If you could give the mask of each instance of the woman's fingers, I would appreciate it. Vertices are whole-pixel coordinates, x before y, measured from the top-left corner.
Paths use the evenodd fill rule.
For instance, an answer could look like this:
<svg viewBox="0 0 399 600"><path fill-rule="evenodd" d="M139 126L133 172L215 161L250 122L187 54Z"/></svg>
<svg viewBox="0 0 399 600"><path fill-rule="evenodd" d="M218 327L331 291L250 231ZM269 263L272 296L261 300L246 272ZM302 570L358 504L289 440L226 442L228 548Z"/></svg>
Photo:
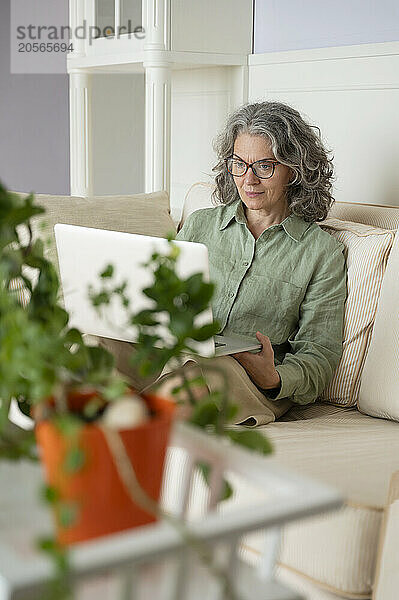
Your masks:
<svg viewBox="0 0 399 600"><path fill-rule="evenodd" d="M274 353L272 345L270 340L269 337L258 331L257 333L256 331L256 336L258 340L262 345L262 348L261 353L265 354L269 354L271 355L273 359L273 364L274 362Z"/></svg>
<svg viewBox="0 0 399 600"><path fill-rule="evenodd" d="M243 367L254 382L258 385L263 388L273 387L279 377L274 364L274 352L269 337L257 331L256 336L262 345L262 349L259 353L243 352L232 355Z"/></svg>

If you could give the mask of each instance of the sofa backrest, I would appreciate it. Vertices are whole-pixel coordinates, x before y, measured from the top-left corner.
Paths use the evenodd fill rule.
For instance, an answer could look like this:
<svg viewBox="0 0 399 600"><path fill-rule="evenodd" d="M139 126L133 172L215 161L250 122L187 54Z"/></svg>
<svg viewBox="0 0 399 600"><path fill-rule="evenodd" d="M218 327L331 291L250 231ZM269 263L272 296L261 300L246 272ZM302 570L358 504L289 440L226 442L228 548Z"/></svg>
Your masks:
<svg viewBox="0 0 399 600"><path fill-rule="evenodd" d="M391 230L397 230L399 227L399 206L385 206L357 203L335 202L331 210L329 216L343 220L355 222ZM196 210L213 206L211 195L214 188L213 184L205 182L197 182L190 187L185 197L179 228L181 227L188 216Z"/></svg>

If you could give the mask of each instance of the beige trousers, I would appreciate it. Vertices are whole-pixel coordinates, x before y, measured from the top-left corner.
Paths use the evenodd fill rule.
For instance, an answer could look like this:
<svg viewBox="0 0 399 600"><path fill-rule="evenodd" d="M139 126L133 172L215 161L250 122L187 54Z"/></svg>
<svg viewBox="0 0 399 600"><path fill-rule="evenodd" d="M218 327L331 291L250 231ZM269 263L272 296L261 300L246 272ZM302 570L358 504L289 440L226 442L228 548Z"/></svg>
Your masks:
<svg viewBox="0 0 399 600"><path fill-rule="evenodd" d="M231 356L212 358L212 365L224 370L229 384L229 393L230 401L238 407L238 411L235 421L236 425L243 425L247 427L255 427L273 422L284 414L292 405L292 401L286 398L275 401L267 399L264 395L253 383L242 366ZM157 382L158 390L163 388L163 392L168 394L172 386L170 382L162 382L166 374L171 373L167 369L162 372L150 377L142 378L130 364L129 358L134 351L134 344L99 337L100 344L112 353L115 358L117 370L128 378L132 386L139 392ZM202 374L210 391L217 391L224 383L223 379L219 373L207 369L205 374L192 357L188 358L185 367L190 378L195 375Z"/></svg>

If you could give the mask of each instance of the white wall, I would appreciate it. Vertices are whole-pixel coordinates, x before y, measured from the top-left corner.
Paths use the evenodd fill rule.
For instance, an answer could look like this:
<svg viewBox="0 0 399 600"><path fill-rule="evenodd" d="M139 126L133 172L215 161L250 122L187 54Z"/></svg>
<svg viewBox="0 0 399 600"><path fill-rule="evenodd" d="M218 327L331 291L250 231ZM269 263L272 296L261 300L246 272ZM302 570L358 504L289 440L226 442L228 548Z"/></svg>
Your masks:
<svg viewBox="0 0 399 600"><path fill-rule="evenodd" d="M399 40L399 0L255 0L255 12L254 53L260 53L278 51L293 50L394 41Z"/></svg>
<svg viewBox="0 0 399 600"><path fill-rule="evenodd" d="M144 192L144 130L145 124L144 75L138 74L95 74L92 83L93 155L93 189L95 195L130 194Z"/></svg>
<svg viewBox="0 0 399 600"><path fill-rule="evenodd" d="M334 197L339 201L368 203L399 206L399 121L397 116L399 103L399 41L383 44L363 45L254 55L250 58L249 77L249 101L276 100L285 102L295 107L311 122L319 126L326 144L333 152L337 178L334 187Z"/></svg>

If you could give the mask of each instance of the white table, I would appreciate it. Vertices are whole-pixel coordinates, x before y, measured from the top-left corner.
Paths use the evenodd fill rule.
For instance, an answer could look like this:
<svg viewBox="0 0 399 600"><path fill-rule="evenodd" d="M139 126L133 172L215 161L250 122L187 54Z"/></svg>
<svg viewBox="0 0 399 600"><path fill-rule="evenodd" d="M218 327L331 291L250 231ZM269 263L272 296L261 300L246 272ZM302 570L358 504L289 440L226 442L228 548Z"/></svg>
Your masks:
<svg viewBox="0 0 399 600"><path fill-rule="evenodd" d="M186 518L191 532L215 550L237 592L237 596L243 600L298 600L299 596L273 581L273 565L278 548L279 528L286 522L338 508L343 500L336 491L326 486L281 469L272 457L264 457L213 438L192 427L179 424L174 427L164 484L163 506ZM75 546L70 555L78 600L101 599L210 600L221 598L219 585L210 577L207 568L199 564L195 551L185 546L178 532L169 524L162 522ZM39 502L37 490L41 480L40 467L34 464L1 462L0 470L0 600L40 600L44 583L51 573L52 565L44 556L33 549L33 540L51 530L51 520L46 508ZM256 570L241 559L240 542L243 535L266 528L264 551ZM193 466L199 460L213 464L213 492L207 493L198 476L192 476ZM240 490L236 498L220 504L216 510L217 493L223 473ZM195 488L194 499L190 495Z"/></svg>

